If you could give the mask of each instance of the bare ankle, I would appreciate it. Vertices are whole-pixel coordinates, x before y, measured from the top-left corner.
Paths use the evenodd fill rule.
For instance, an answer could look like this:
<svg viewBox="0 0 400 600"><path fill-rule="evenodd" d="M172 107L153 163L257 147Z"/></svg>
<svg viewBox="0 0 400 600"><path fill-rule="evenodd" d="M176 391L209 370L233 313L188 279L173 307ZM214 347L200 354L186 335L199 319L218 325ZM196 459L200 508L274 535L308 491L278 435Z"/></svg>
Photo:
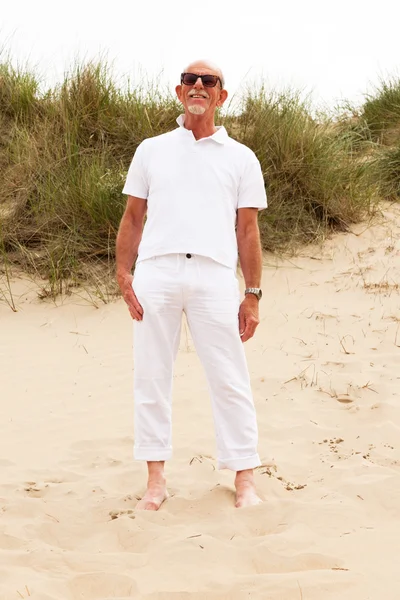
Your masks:
<svg viewBox="0 0 400 600"><path fill-rule="evenodd" d="M257 495L253 469L237 472L235 480L236 494L236 507L248 507L257 505L262 502L261 498Z"/></svg>
<svg viewBox="0 0 400 600"><path fill-rule="evenodd" d="M253 469L249 469L247 470L239 471L236 473L235 482L235 486L240 485L254 485L254 474Z"/></svg>
<svg viewBox="0 0 400 600"><path fill-rule="evenodd" d="M166 479L164 475L160 473L160 475L148 477L147 486L148 488L153 487L165 487L166 485Z"/></svg>
<svg viewBox="0 0 400 600"><path fill-rule="evenodd" d="M148 485L153 484L165 484L164 465L164 461L147 461L148 473Z"/></svg>

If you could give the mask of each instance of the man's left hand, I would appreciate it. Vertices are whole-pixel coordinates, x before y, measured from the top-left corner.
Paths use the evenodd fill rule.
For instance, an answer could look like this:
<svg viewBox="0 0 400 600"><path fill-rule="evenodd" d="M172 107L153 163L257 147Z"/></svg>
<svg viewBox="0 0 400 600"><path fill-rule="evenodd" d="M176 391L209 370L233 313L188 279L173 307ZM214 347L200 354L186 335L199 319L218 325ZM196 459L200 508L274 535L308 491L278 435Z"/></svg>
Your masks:
<svg viewBox="0 0 400 600"><path fill-rule="evenodd" d="M242 342L245 342L253 336L259 323L259 301L254 294L247 294L241 304L239 310L239 331Z"/></svg>

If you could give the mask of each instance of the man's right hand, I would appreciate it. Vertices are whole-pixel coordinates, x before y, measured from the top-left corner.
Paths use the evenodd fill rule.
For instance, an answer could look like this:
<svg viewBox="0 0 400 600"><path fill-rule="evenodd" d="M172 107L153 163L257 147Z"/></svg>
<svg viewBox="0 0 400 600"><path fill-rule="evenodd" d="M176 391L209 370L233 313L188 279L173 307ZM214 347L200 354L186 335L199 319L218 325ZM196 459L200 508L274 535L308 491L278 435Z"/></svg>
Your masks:
<svg viewBox="0 0 400 600"><path fill-rule="evenodd" d="M133 290L132 283L133 285L133 276L129 273L125 273L123 274L117 274L117 280L122 293L122 295L128 307L130 313L133 319L139 321L143 320L143 309L138 300Z"/></svg>

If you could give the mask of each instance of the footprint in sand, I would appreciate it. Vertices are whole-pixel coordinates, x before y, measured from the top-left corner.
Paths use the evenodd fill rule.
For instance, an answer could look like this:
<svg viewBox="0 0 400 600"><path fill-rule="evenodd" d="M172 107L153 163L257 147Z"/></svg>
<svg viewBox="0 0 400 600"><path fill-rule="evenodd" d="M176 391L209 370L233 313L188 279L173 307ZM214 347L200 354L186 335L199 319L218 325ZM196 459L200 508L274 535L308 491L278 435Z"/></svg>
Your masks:
<svg viewBox="0 0 400 600"><path fill-rule="evenodd" d="M39 487L37 483L35 482L26 482L25 485L24 490L27 494L29 497L36 498L40 498L45 495L46 489L50 486L47 484L45 484L44 488Z"/></svg>
<svg viewBox="0 0 400 600"><path fill-rule="evenodd" d="M135 519L135 515L133 510L132 509L129 509L125 510L120 510L110 511L109 513L111 520L114 520L119 518L123 516L127 516L128 518Z"/></svg>
<svg viewBox="0 0 400 600"><path fill-rule="evenodd" d="M28 481L24 483L24 490L29 497L36 498L41 498L46 495L48 491L56 486L64 483L63 479L57 478L48 478L41 484L34 481Z"/></svg>

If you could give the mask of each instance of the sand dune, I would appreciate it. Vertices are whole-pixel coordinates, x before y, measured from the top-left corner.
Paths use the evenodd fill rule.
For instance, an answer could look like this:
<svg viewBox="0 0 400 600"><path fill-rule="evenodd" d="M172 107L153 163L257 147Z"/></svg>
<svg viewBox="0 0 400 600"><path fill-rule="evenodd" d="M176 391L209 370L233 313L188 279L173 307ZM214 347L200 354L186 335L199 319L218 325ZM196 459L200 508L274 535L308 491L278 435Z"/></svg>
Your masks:
<svg viewBox="0 0 400 600"><path fill-rule="evenodd" d="M0 481L0 599L36 598L40 600L92 600L133 598L149 600L339 600L398 600L400 596L400 293L400 208L386 206L373 224L360 224L350 233L337 235L321 247L307 247L293 260L265 256L261 321L256 337L246 345L260 428L260 453L264 463L257 473L257 483L266 503L250 509L233 509L232 473L217 471L211 413L204 376L188 332L184 327L175 374L174 403L174 457L167 469L171 497L157 514L135 513L134 508L145 481L145 465L132 461L131 324L123 301L95 308L78 297L64 299L56 305L38 300L36 284L20 279L13 286L18 312L14 314L3 301L0 305L1 392Z"/></svg>

